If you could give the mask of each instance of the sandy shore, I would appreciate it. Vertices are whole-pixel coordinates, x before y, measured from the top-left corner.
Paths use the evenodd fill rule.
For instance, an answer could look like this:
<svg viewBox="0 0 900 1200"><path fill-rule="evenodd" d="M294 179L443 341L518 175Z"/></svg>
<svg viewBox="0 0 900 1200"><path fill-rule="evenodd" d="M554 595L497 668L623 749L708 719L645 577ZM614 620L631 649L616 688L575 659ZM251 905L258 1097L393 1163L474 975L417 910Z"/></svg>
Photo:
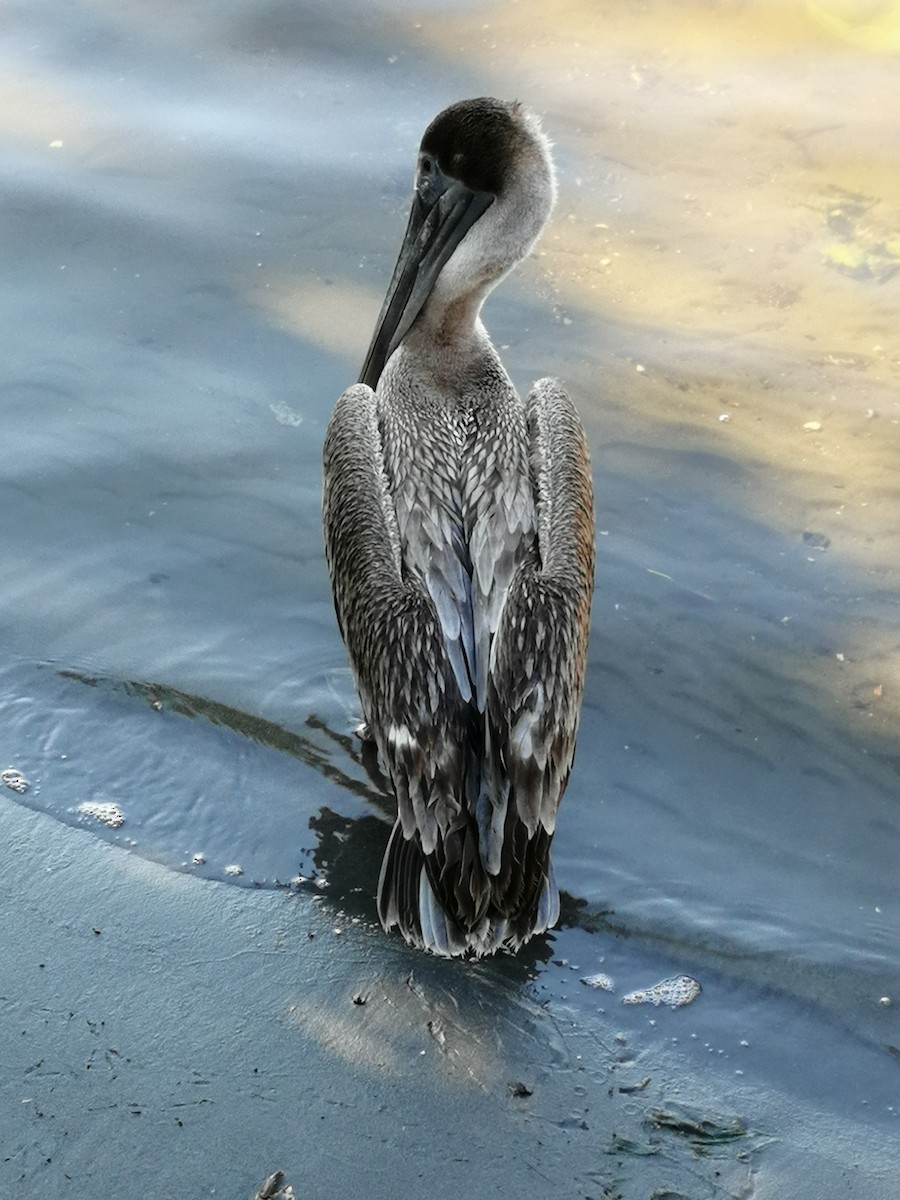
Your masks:
<svg viewBox="0 0 900 1200"><path fill-rule="evenodd" d="M238 888L177 874L4 799L0 896L8 949L2 960L2 1195L11 1197L120 1195L249 1197L269 1174L280 1169L296 1195L358 1197L540 1194L544 1196L775 1195L759 1183L791 1177L794 1197L822 1195L846 1151L827 1129L797 1131L776 1146L754 1123L754 1106L784 1129L779 1097L716 1096L722 1080L680 1077L664 1051L612 1033L609 1020L591 1021L563 997L567 966L561 959L537 989L519 960L507 959L473 968L426 958L359 924L342 925L329 905L310 896ZM859 1161L845 1195L881 1196L877 1148L854 1142ZM558 946L585 949L583 932L558 934ZM689 1114L713 1121L705 1133Z"/></svg>

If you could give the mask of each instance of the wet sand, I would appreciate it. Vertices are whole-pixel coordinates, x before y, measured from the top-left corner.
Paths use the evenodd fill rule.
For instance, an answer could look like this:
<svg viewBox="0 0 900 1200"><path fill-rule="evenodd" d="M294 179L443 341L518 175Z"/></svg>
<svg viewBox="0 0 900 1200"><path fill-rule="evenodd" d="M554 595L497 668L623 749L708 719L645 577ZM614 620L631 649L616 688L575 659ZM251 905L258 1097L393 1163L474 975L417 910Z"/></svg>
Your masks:
<svg viewBox="0 0 900 1200"><path fill-rule="evenodd" d="M4 801L2 883L8 951L3 960L3 1174L5 1194L248 1196L277 1168L298 1195L457 1195L461 1192L593 1196L668 1194L699 1196L776 1195L778 1173L787 1172L794 1197L826 1196L838 1177L844 1195L887 1196L896 1152L823 1111L811 1126L789 1114L790 1098L736 1083L727 1093L680 1060L673 1036L655 1041L596 1016L595 996L562 961L536 993L521 962L509 958L475 968L424 958L307 896L239 889L179 875ZM683 1015L655 1009L653 1023L684 1033ZM585 951L586 937L560 934L558 950Z"/></svg>

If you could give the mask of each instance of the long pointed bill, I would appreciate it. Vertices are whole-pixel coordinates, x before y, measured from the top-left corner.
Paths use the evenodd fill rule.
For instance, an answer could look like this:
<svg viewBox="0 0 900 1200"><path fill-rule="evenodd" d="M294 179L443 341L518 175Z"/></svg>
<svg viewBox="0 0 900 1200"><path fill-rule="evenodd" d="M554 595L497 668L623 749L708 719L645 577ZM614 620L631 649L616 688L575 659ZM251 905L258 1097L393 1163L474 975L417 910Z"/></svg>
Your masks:
<svg viewBox="0 0 900 1200"><path fill-rule="evenodd" d="M468 231L490 206L494 199L491 193L473 191L455 180L432 179L429 199L424 201L418 193L414 198L405 236L359 380L374 389L390 356L403 340L428 298L443 267Z"/></svg>

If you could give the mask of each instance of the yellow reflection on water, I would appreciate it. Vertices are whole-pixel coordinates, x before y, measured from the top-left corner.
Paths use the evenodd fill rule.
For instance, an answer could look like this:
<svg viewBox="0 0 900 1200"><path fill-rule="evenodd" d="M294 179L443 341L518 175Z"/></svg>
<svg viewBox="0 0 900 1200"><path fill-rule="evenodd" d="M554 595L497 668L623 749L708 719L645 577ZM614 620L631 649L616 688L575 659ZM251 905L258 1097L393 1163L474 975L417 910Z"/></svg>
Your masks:
<svg viewBox="0 0 900 1200"><path fill-rule="evenodd" d="M873 52L882 53L900 53L900 4L895 0L818 0L807 0L807 9L810 15L832 34Z"/></svg>
<svg viewBox="0 0 900 1200"><path fill-rule="evenodd" d="M544 114L560 167L560 204L542 243L540 265L569 324L547 341L559 357L542 368L566 376L599 441L613 428L638 442L708 451L741 465L747 513L796 543L804 530L827 528L832 542L815 570L853 570L861 592L895 587L900 554L900 126L896 59L880 52L894 47L898 5L828 0L821 3L651 2L639 6L522 0L489 6L430 15L414 35L433 50L465 62L487 92L523 100ZM900 719L897 639L862 627L847 632L846 661L826 686L836 701ZM567 347L579 347L580 361L566 360ZM534 289L533 265L525 270L526 287ZM821 663L810 668L822 687Z"/></svg>
<svg viewBox="0 0 900 1200"><path fill-rule="evenodd" d="M103 113L86 105L82 96L67 89L57 81L36 73L19 73L6 69L0 83L0 130L4 139L26 147L51 151L68 150L77 146L88 128L93 138L97 128L106 125Z"/></svg>
<svg viewBox="0 0 900 1200"><path fill-rule="evenodd" d="M475 35L470 11L434 16L418 34L449 55L465 51L499 95L517 95L543 111L565 154L560 206L543 243L543 261L560 302L586 317L623 325L622 356L647 368L636 398L644 420L708 425L713 391L719 408L749 407L749 421L733 413L727 429L732 451L795 469L807 462L817 472L851 471L877 488L881 474L898 468L900 355L896 334L900 259L900 146L895 65L832 38L801 4L653 3L638 7L526 1L480 9L483 18ZM820 437L803 427L819 421Z"/></svg>
<svg viewBox="0 0 900 1200"><path fill-rule="evenodd" d="M315 343L331 353L359 358L360 367L367 348L366 338L373 327L378 313L380 298L372 289L342 281L339 286L316 275L301 276L274 276L268 279L264 288L254 288L253 298L256 305L266 311L278 326ZM354 381L348 378L347 385Z"/></svg>

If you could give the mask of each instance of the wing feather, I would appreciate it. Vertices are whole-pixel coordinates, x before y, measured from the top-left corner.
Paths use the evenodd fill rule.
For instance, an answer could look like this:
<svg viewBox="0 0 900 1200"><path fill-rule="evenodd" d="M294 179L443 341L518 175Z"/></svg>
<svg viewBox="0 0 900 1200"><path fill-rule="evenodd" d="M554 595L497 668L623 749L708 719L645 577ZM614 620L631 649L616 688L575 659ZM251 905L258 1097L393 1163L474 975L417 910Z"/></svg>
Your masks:
<svg viewBox="0 0 900 1200"><path fill-rule="evenodd" d="M343 394L329 424L324 450L324 514L326 553L339 625L346 644L364 712L397 793L398 813L405 838L419 834L424 851L431 854L442 829L452 826L465 793L467 713L445 643L438 606L419 578L402 571L399 530L394 506L387 487L374 393L364 385L355 385ZM445 620L452 624L452 606L441 598Z"/></svg>
<svg viewBox="0 0 900 1200"><path fill-rule="evenodd" d="M476 791L481 738L472 725L472 710L460 690L459 675L468 681L468 667L458 662L460 639L446 640L443 623L455 629L452 612L438 610L451 603L433 578L438 604L421 576L403 565L397 514L387 484L375 396L366 385L356 385L344 392L333 414L325 439L323 508L327 559L337 615L366 719L389 774L397 798L398 819L385 859L379 891L379 908L385 925L399 923L408 939L443 953L460 953L466 944L463 933L440 915L442 908L477 925L488 901L485 892L448 865L448 859L477 864L477 851L465 846L472 841L470 812ZM419 910L423 897L431 897L424 911Z"/></svg>
<svg viewBox="0 0 900 1200"><path fill-rule="evenodd" d="M511 400L501 411L502 419L487 435L476 429L474 442L469 446L464 492L471 515L468 535L472 574L472 620L474 643L476 703L480 711L484 711L493 642L498 629L507 593L518 566L534 535L534 504L527 460L523 451L525 443L525 414L512 392ZM498 448L492 438L500 439L503 444Z"/></svg>
<svg viewBox="0 0 900 1200"><path fill-rule="evenodd" d="M527 850L510 831L519 822L531 843L541 833L551 835L573 761L583 685L594 568L594 530L592 485L585 436L576 411L564 390L554 380L540 380L531 391L526 405L532 477L537 507L537 541L519 567L509 589L493 648L487 699L490 754L485 766L487 781L482 790L495 806L490 821L483 821L482 854L488 869L503 877L514 877ZM500 784L508 779L508 797Z"/></svg>
<svg viewBox="0 0 900 1200"><path fill-rule="evenodd" d="M474 670L474 646L472 634L472 604L468 549L461 523L458 497L454 497L452 484L436 467L431 477L444 487L437 487L428 504L423 504L416 478L405 480L393 493L406 570L418 574L433 600L450 662L462 701L471 699Z"/></svg>

